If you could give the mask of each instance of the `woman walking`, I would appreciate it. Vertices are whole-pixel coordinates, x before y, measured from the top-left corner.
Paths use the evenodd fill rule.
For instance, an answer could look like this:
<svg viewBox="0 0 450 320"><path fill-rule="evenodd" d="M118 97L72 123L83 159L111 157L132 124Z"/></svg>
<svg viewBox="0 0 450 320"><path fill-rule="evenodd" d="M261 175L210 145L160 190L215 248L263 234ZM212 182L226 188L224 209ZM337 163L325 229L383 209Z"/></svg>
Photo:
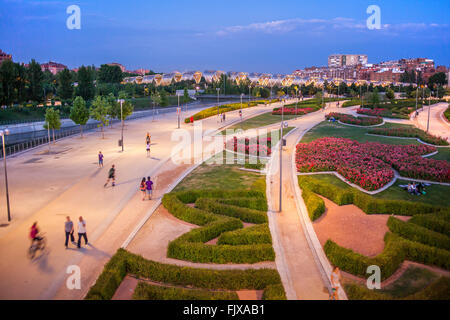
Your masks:
<svg viewBox="0 0 450 320"><path fill-rule="evenodd" d="M146 181L145 177L143 177L140 184L140 190L143 196L142 200L144 201L146 196Z"/></svg>
<svg viewBox="0 0 450 320"><path fill-rule="evenodd" d="M147 155L148 158L150 155L150 143L147 143L146 149Z"/></svg>

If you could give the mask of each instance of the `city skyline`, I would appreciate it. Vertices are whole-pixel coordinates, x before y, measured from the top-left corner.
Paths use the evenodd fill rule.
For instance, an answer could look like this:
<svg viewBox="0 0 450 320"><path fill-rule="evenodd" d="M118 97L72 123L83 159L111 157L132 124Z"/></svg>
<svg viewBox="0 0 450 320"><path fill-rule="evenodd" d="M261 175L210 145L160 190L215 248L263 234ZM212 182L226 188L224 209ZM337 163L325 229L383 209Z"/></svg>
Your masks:
<svg viewBox="0 0 450 320"><path fill-rule="evenodd" d="M231 71L286 73L309 66L325 66L329 55L334 53L351 54L367 54L371 63L406 58L425 57L434 59L437 65L450 65L449 26L447 22L449 4L444 1L428 4L417 1L408 2L407 12L401 8L407 2L399 1L394 4L380 0L381 30L368 30L365 24L368 17L366 10L371 3L364 1L356 5L346 4L331 4L317 1L312 4L287 1L281 7L270 1L220 4L208 5L200 1L195 6L185 0L174 3L151 3L139 2L138 6L130 8L123 4L111 4L100 0L95 3L59 1L21 1L3 0L0 23L0 48L13 56L14 61L27 62L33 58L40 62L55 61L73 68L83 65L99 65L116 61L130 69L147 68L159 72L217 69ZM78 5L81 10L81 30L69 30L66 26L67 17L66 8L72 4ZM172 18L167 20L167 11ZM329 10L321 10L325 5Z"/></svg>

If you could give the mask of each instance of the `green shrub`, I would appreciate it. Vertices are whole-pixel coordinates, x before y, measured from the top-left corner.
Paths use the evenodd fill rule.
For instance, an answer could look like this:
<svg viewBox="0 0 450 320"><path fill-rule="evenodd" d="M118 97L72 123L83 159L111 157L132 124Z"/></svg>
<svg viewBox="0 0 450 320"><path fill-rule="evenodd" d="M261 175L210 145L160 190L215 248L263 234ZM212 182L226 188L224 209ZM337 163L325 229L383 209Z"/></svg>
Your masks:
<svg viewBox="0 0 450 320"><path fill-rule="evenodd" d="M214 291L210 291L202 289L191 289L171 287L160 286L156 285L151 285L143 282L139 282L137 286L133 295L133 300L238 300L237 292Z"/></svg>
<svg viewBox="0 0 450 320"><path fill-rule="evenodd" d="M216 214L228 216L238 218L244 222L255 223L263 223L267 222L267 217L266 212L232 205L224 204L218 202L213 199L200 198L195 201L196 207Z"/></svg>
<svg viewBox="0 0 450 320"><path fill-rule="evenodd" d="M314 193L305 188L302 192L302 196L306 205L310 219L313 221L320 217L325 211L325 204L323 200L318 196Z"/></svg>
<svg viewBox="0 0 450 320"><path fill-rule="evenodd" d="M357 99L359 100L350 100L343 103L342 106L343 108L359 105L361 104L361 100Z"/></svg>
<svg viewBox="0 0 450 320"><path fill-rule="evenodd" d="M263 293L263 295L262 299L265 300L287 300L284 289L282 285L283 284L277 284L275 285L271 285L267 286Z"/></svg>
<svg viewBox="0 0 450 320"><path fill-rule="evenodd" d="M419 225L436 232L441 233L447 236L450 236L450 223L447 221L434 214L429 214L427 215L414 215L410 220L409 218L408 223L413 223L417 225Z"/></svg>
<svg viewBox="0 0 450 320"><path fill-rule="evenodd" d="M337 266L342 270L358 276L364 277L368 266L373 265L380 266L382 279L385 279L392 275L402 262L406 259L430 265L434 265L447 270L450 268L450 252L448 251L405 239L395 234L390 233L386 233L385 238L385 247L382 253L372 258L356 253L349 249L340 246L330 240L325 243L324 250L328 258L333 265Z"/></svg>
<svg viewBox="0 0 450 320"><path fill-rule="evenodd" d="M391 216L387 221L387 225L390 231L397 234L406 239L413 241L422 243L431 246L443 249L450 250L450 238L444 235L421 226L411 223L402 221L398 219Z"/></svg>
<svg viewBox="0 0 450 320"><path fill-rule="evenodd" d="M262 243L271 244L272 240L270 230L267 223L263 224L257 225L246 228L233 231L226 232L221 235L218 240L217 244L222 245L239 245L260 244Z"/></svg>
<svg viewBox="0 0 450 320"><path fill-rule="evenodd" d="M263 211L267 212L268 208L267 206L267 202L265 198L247 198L243 197L241 198L222 199L218 199L216 200L220 203L231 205L248 208L256 210Z"/></svg>

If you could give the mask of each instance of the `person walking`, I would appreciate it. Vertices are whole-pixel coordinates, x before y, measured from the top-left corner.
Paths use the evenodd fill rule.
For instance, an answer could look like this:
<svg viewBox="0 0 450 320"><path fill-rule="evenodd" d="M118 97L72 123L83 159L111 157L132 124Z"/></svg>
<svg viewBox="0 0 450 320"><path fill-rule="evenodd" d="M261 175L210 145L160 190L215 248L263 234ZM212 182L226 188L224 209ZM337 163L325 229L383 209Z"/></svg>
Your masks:
<svg viewBox="0 0 450 320"><path fill-rule="evenodd" d="M148 158L150 155L150 143L147 143L146 149L147 155Z"/></svg>
<svg viewBox="0 0 450 320"><path fill-rule="evenodd" d="M86 222L87 221L83 220L82 216L79 217L78 228L78 238L77 247L80 248L81 242L81 238L83 237L85 241L85 245L88 245L88 242L86 230Z"/></svg>
<svg viewBox="0 0 450 320"><path fill-rule="evenodd" d="M146 195L146 180L144 176L141 181L140 186L139 188L142 193L143 197L142 199L144 202Z"/></svg>
<svg viewBox="0 0 450 320"><path fill-rule="evenodd" d="M148 131L147 133L146 139L146 143L147 145L151 144L151 137Z"/></svg>
<svg viewBox="0 0 450 320"><path fill-rule="evenodd" d="M151 177L149 177L151 176L147 177L146 185L146 189L149 199L150 201L152 197L153 182L151 181Z"/></svg>
<svg viewBox="0 0 450 320"><path fill-rule="evenodd" d="M111 179L112 181L112 185L114 188L115 184L115 168L114 164L113 164L108 173L108 178L105 184L104 185L105 188L108 184Z"/></svg>
<svg viewBox="0 0 450 320"><path fill-rule="evenodd" d="M341 289L341 285L340 283L341 279L341 275L340 271L338 267L335 267L335 268L331 274L332 295L331 298L334 300L338 300L339 290Z"/></svg>
<svg viewBox="0 0 450 320"><path fill-rule="evenodd" d="M99 167L103 167L103 160L104 156L101 151L99 151L98 158L98 165Z"/></svg>
<svg viewBox="0 0 450 320"><path fill-rule="evenodd" d="M226 118L226 116L224 112L223 114L223 122L225 122Z"/></svg>
<svg viewBox="0 0 450 320"><path fill-rule="evenodd" d="M72 243L75 242L74 233L74 226L72 221L71 221L69 216L66 217L65 228L65 237L66 235L65 241L65 245L66 249L68 248L68 244L69 238L70 237Z"/></svg>

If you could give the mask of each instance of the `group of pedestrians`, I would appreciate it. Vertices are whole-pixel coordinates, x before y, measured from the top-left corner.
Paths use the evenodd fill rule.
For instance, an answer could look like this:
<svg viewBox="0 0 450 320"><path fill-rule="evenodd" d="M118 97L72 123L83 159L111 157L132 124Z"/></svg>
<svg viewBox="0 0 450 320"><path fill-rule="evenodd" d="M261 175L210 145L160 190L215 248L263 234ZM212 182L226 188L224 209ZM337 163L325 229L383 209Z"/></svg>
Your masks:
<svg viewBox="0 0 450 320"><path fill-rule="evenodd" d="M144 176L142 179L139 188L143 196L142 200L144 201L147 196L150 201L152 198L153 184L154 184L149 175L147 178L147 180Z"/></svg>
<svg viewBox="0 0 450 320"><path fill-rule="evenodd" d="M75 243L74 230L74 225L69 216L66 217L65 228L65 246L66 250L68 247L69 238L74 245ZM78 240L76 243L78 248L80 248L81 244L81 239L83 238L85 242L85 245L88 245L88 241L86 227L86 222L83 218L82 216L79 217L78 228Z"/></svg>

